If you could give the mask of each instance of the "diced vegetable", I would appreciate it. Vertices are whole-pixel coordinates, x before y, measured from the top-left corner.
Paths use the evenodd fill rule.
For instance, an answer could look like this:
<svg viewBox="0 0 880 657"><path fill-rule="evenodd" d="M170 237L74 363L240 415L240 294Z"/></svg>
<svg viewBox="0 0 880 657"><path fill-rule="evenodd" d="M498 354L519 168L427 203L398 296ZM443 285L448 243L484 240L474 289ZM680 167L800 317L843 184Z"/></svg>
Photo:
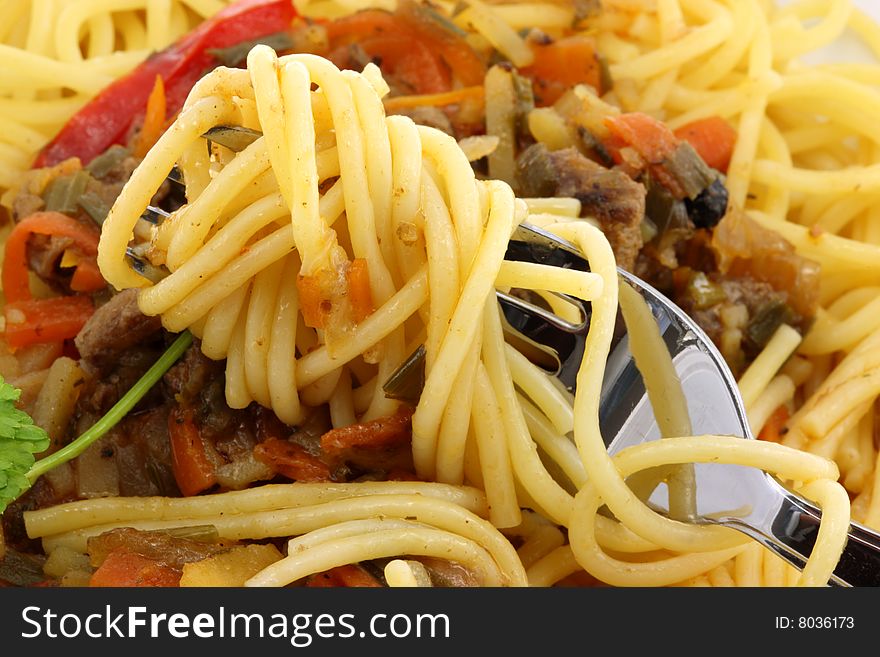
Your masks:
<svg viewBox="0 0 880 657"><path fill-rule="evenodd" d="M648 165L660 165L670 156L678 145L679 141L668 127L661 122L646 114L638 112L632 112L606 118L605 123L613 138L611 146L619 148L623 145L628 145L635 149Z"/></svg>
<svg viewBox="0 0 880 657"><path fill-rule="evenodd" d="M482 84L486 66L468 43L459 29L430 8L419 3L401 2L397 11L393 13L377 9L367 9L330 22L326 26L331 58L339 65L346 66L350 47L357 47L373 60L378 60L384 73L389 74L410 87L417 94L435 94L451 90L453 76L465 87Z"/></svg>
<svg viewBox="0 0 880 657"><path fill-rule="evenodd" d="M451 77L449 71L440 58L439 53L434 50L395 15L385 11L370 9L333 21L326 26L331 50L329 56L338 66L347 67L351 45L356 44L371 60L380 62L383 72L392 75L412 89L416 94L430 94L448 91L451 87Z"/></svg>
<svg viewBox="0 0 880 657"><path fill-rule="evenodd" d="M200 561L184 564L180 583L180 587L241 587L249 579L263 569L282 558L280 551L271 544L263 545L254 544L245 546L238 546Z"/></svg>
<svg viewBox="0 0 880 657"><path fill-rule="evenodd" d="M86 192L79 197L79 206L95 221L98 226L102 225L109 213L110 208L101 197L93 192Z"/></svg>
<svg viewBox="0 0 880 657"><path fill-rule="evenodd" d="M173 474L182 494L186 496L192 496L210 488L218 482L214 465L208 456L205 443L194 421L190 410L177 407L169 415L168 425L171 447Z"/></svg>
<svg viewBox="0 0 880 657"><path fill-rule="evenodd" d="M43 196L45 204L45 210L68 214L74 214L79 209L79 201L82 196L91 177L87 171L82 169L73 173L55 178L48 186Z"/></svg>
<svg viewBox="0 0 880 657"><path fill-rule="evenodd" d="M737 138L737 134L733 127L720 117L713 116L687 124L676 130L675 135L680 139L689 143L696 150L707 165L722 172L726 172L731 159Z"/></svg>
<svg viewBox="0 0 880 657"><path fill-rule="evenodd" d="M532 81L537 106L549 106L556 102L565 91L578 84L586 84L591 86L600 94L604 93L602 81L602 69L593 40L585 36L571 36L545 44L532 41L530 45L534 53L534 60L532 64L519 70Z"/></svg>
<svg viewBox="0 0 880 657"><path fill-rule="evenodd" d="M22 587L39 586L46 580L42 569L44 561L42 557L21 552L7 546L3 560L0 558L0 587L5 582L10 585Z"/></svg>
<svg viewBox="0 0 880 657"><path fill-rule="evenodd" d="M90 587L175 587L179 585L181 572L162 564L160 561L120 549L109 554L98 569L92 575L89 583Z"/></svg>
<svg viewBox="0 0 880 657"><path fill-rule="evenodd" d="M425 382L425 367L426 349L424 345L420 345L389 378L383 386L385 396L395 400L404 401L414 406L418 405Z"/></svg>
<svg viewBox="0 0 880 657"><path fill-rule="evenodd" d="M366 259L358 258L353 260L346 274L349 293L349 300L351 304L355 322L361 322L374 311L373 299L370 284L368 265Z"/></svg>
<svg viewBox="0 0 880 657"><path fill-rule="evenodd" d="M90 571L91 569L88 556L82 553L65 546L58 546L49 554L43 567L44 572L48 577L60 578L69 572L74 571Z"/></svg>
<svg viewBox="0 0 880 657"><path fill-rule="evenodd" d="M100 179L107 175L111 171L119 167L125 159L131 155L130 151L122 145L113 145L89 162L85 168L90 172L93 177Z"/></svg>
<svg viewBox="0 0 880 657"><path fill-rule="evenodd" d="M486 134L499 138L498 146L488 157L488 171L491 178L504 181L511 185L515 184L516 116L517 95L512 72L501 65L496 65L489 70L485 78L486 110Z"/></svg>
<svg viewBox="0 0 880 657"><path fill-rule="evenodd" d="M747 325L745 332L745 336L751 345L756 349L762 349L769 341L778 328L784 323L793 322L793 311L783 302L774 300L766 303L756 312Z"/></svg>
<svg viewBox="0 0 880 657"><path fill-rule="evenodd" d="M707 309L720 303L726 300L726 294L721 285L711 281L704 272L693 272L687 286L686 294L693 302L695 309L700 310Z"/></svg>
<svg viewBox="0 0 880 657"><path fill-rule="evenodd" d="M680 199L693 199L697 197L718 179L717 174L706 165L689 143L680 143L661 166L653 167L652 172L668 188Z"/></svg>
<svg viewBox="0 0 880 657"><path fill-rule="evenodd" d="M46 384L42 387L35 403L33 417L36 424L46 430L49 436L54 439L56 446L60 444L74 411L81 387L84 380L84 375L77 361L66 356L61 356L52 363Z"/></svg>

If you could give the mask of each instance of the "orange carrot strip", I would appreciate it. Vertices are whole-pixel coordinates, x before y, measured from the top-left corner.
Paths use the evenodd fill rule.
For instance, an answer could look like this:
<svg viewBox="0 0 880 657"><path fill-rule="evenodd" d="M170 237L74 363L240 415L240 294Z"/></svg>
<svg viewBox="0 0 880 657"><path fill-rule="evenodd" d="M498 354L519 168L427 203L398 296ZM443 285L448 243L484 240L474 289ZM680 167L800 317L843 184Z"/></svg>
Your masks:
<svg viewBox="0 0 880 657"><path fill-rule="evenodd" d="M360 322L371 314L374 310L372 294L370 284L368 265L366 259L358 258L351 263L346 275L349 297L355 322Z"/></svg>
<svg viewBox="0 0 880 657"><path fill-rule="evenodd" d="M163 79L157 73L153 88L148 98L143 124L133 148L133 155L143 158L161 136L165 128L166 118L166 100Z"/></svg>
<svg viewBox="0 0 880 657"><path fill-rule="evenodd" d="M788 409L785 405L781 405L773 412L767 420L759 433L758 439L773 442L780 442L785 432L785 426L790 416Z"/></svg>

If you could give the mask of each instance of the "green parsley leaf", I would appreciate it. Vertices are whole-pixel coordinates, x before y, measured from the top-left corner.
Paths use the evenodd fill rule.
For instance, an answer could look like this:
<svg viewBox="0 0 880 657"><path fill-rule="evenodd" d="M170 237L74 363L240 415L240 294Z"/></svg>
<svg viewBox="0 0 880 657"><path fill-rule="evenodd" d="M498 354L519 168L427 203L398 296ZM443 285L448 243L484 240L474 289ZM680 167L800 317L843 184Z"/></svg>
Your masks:
<svg viewBox="0 0 880 657"><path fill-rule="evenodd" d="M179 335L157 361L101 419L76 439L64 447L36 462L34 455L47 449L50 443L48 435L24 412L15 407L15 403L20 397L21 392L8 384L0 376L0 513L30 487L38 477L57 466L78 456L89 446L115 426L147 393L183 354L192 342L192 335L187 330Z"/></svg>
<svg viewBox="0 0 880 657"><path fill-rule="evenodd" d="M34 455L48 449L50 442L49 437L45 431L34 424L32 418L14 405L20 398L21 391L9 384L0 375L0 512L31 486L27 474L36 461Z"/></svg>

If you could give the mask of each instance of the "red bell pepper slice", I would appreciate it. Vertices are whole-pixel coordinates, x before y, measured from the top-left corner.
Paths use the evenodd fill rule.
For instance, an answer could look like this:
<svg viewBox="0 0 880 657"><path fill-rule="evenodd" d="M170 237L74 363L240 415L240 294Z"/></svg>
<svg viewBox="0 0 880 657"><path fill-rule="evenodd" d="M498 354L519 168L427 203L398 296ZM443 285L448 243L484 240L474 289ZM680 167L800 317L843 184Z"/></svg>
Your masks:
<svg viewBox="0 0 880 657"><path fill-rule="evenodd" d="M123 142L133 122L142 116L157 75L164 81L168 116L180 110L194 84L217 63L210 50L229 47L242 42L289 29L297 13L291 0L242 0L223 9L173 45L151 56L127 75L111 84L73 116L57 136L40 153L33 164L34 168L52 166L71 157L79 157L84 165L114 144Z"/></svg>

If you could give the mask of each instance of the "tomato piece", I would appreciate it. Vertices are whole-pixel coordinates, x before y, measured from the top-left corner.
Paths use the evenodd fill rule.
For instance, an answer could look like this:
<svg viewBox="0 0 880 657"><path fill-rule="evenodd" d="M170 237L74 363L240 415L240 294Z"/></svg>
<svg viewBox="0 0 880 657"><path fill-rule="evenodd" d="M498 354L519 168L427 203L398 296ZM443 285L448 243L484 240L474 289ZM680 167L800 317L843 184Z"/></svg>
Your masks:
<svg viewBox="0 0 880 657"><path fill-rule="evenodd" d="M658 165L663 163L666 158L672 155L679 143L679 139L675 135L665 124L644 113L634 112L608 118L604 121L612 136L617 138L620 142L631 147L650 165Z"/></svg>
<svg viewBox="0 0 880 657"><path fill-rule="evenodd" d="M692 122L683 126L675 131L676 137L689 143L709 166L721 172L726 172L733 154L737 137L737 132L729 123L720 117L714 116Z"/></svg>
<svg viewBox="0 0 880 657"><path fill-rule="evenodd" d="M428 94L446 91L451 88L451 75L441 61L417 36L404 33L370 38L360 43L361 47L372 59L376 60L384 73L394 76L410 87L418 94Z"/></svg>
<svg viewBox="0 0 880 657"><path fill-rule="evenodd" d="M440 47L438 39L430 37L427 31L415 28L412 22L401 19L398 15L381 10L365 10L334 21L326 25L331 54L330 58L341 68L348 64L348 46L355 43L373 60L377 62L384 73L395 77L419 94L439 93L451 89L451 76L449 68L444 64L443 54L447 49L452 57L463 58L448 46ZM465 71L472 70L469 64Z"/></svg>

